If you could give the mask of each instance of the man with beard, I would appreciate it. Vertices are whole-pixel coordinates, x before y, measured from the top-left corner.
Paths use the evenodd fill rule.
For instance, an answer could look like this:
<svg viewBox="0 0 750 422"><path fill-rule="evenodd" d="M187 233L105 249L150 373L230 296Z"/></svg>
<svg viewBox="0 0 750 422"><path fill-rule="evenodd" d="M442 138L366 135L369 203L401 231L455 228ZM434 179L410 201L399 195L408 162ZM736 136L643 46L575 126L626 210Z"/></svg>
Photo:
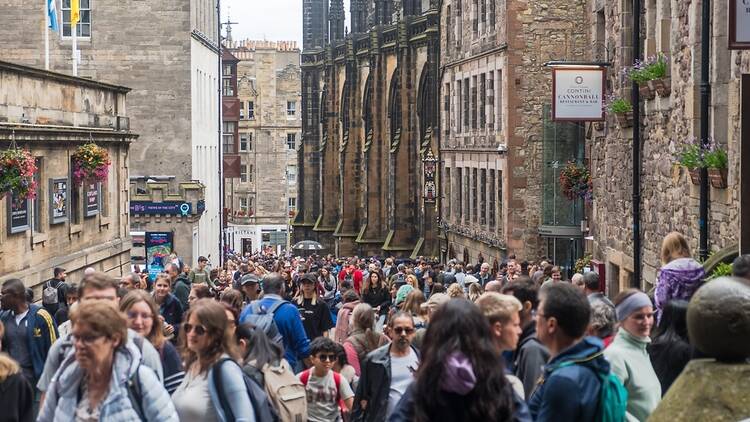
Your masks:
<svg viewBox="0 0 750 422"><path fill-rule="evenodd" d="M412 381L419 364L419 354L411 344L415 334L415 325L411 315L403 312L398 312L391 318L389 335L392 342L373 351L365 358L361 365L361 374L355 397L352 419L367 422L378 422L387 420L406 389Z"/></svg>

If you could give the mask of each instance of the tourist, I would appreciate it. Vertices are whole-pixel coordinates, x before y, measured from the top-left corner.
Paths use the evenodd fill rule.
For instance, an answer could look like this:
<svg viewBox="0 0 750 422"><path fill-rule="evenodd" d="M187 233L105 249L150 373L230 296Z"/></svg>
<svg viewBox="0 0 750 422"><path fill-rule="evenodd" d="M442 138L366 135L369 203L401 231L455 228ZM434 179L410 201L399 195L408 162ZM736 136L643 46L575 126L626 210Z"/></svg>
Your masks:
<svg viewBox="0 0 750 422"><path fill-rule="evenodd" d="M339 373L349 384L353 392L356 389L359 377L353 366L349 363L346 351L342 345L334 342L335 348L336 360L332 369L335 372Z"/></svg>
<svg viewBox="0 0 750 422"><path fill-rule="evenodd" d="M409 314L397 311L389 322L391 343L381 347L368 354L364 360L360 361L361 373L354 401L353 419L364 422L380 422L388 419L393 412L398 402L413 380L413 375L419 364L419 354L411 344L415 331L413 318Z"/></svg>
<svg viewBox="0 0 750 422"><path fill-rule="evenodd" d="M241 290L245 297L245 304L249 304L258 299L262 291L260 284L260 278L254 274L250 273L242 276L239 282Z"/></svg>
<svg viewBox="0 0 750 422"><path fill-rule="evenodd" d="M325 337L318 337L310 343L310 353L312 364L311 368L300 373L298 377L305 386L307 395L308 422L338 422L343 420L342 411L349 412L352 408L354 394L350 385L346 378L332 370L337 360L337 346L334 341ZM344 408L339 407L342 401Z"/></svg>
<svg viewBox="0 0 750 422"><path fill-rule="evenodd" d="M177 414L169 395L156 375L150 368L140 364L141 352L133 343L125 341L128 336L125 318L107 301L87 301L79 304L72 313L75 359L66 359L56 374L47 392L38 421L131 421L135 420L156 421L179 421Z"/></svg>
<svg viewBox="0 0 750 422"><path fill-rule="evenodd" d="M653 307L650 299L646 294L635 289L626 289L619 293L615 299L616 315L620 325L614 340L603 353L610 363L612 371L619 377L628 392L627 405L627 416L629 420L646 421L661 399L661 386L646 349L650 341L651 330L654 322Z"/></svg>
<svg viewBox="0 0 750 422"><path fill-rule="evenodd" d="M291 302L298 296L299 292L299 285L295 281L292 275L292 269L290 264L286 264L281 271L280 274L284 280L284 284L281 296L284 300Z"/></svg>
<svg viewBox="0 0 750 422"><path fill-rule="evenodd" d="M351 318L351 335L342 343L347 355L347 360L354 369L357 376L361 376L361 363L370 352L388 343L389 341L388 337L383 334L376 331L375 311L368 303L360 303L354 308Z"/></svg>
<svg viewBox="0 0 750 422"><path fill-rule="evenodd" d="M530 421L528 410L522 400L516 397L505 376L502 365L498 364L500 356L492 341L489 324L476 305L464 299L454 299L441 306L431 320L423 347L423 359L416 371L415 381L409 386L389 420L393 422L415 421L419 422L464 421Z"/></svg>
<svg viewBox="0 0 750 422"><path fill-rule="evenodd" d="M339 343L343 343L350 334L349 324L350 326L350 316L353 310L360 302L359 295L353 290L347 290L342 293L343 304L337 315L334 333L334 340ZM342 283L342 288L346 287L348 283Z"/></svg>
<svg viewBox="0 0 750 422"><path fill-rule="evenodd" d="M181 358L175 346L164 338L162 326L159 322L159 315L158 308L152 296L143 290L133 290L124 296L120 302L120 310L126 317L127 327L131 329L150 342L159 353L164 375L164 385L168 393L172 394L184 377L184 371Z"/></svg>
<svg viewBox="0 0 750 422"><path fill-rule="evenodd" d="M372 271L364 281L362 288L362 302L369 305L384 319L388 313L391 303L391 299L385 277L378 271Z"/></svg>
<svg viewBox="0 0 750 422"><path fill-rule="evenodd" d="M662 242L661 259L662 266L658 273L654 298L656 310L657 324L660 318L663 307L670 301L676 299L689 301L696 290L702 285L705 275L702 265L692 258L687 241L680 233L672 232L667 235Z"/></svg>
<svg viewBox="0 0 750 422"><path fill-rule="evenodd" d="M124 290L124 291L128 292L135 289L141 289L141 278L139 274L133 273L129 273L122 276L120 280L119 285L120 289Z"/></svg>
<svg viewBox="0 0 750 422"><path fill-rule="evenodd" d="M85 275L79 286L80 300L76 306L89 301L104 302L118 310L119 299L117 292L119 287L117 281L109 275L99 272L95 272ZM36 386L42 393L42 400L55 374L66 357L74 353L73 335L71 334L57 340L52 345L47 356L42 374ZM142 357L142 363L152 369L156 374L161 383L163 379L163 370L159 354L151 343L142 339L135 331L128 329L126 348L135 347L139 349ZM136 339L140 341L135 345Z"/></svg>
<svg viewBox="0 0 750 422"><path fill-rule="evenodd" d="M190 292L188 298L188 302L189 306L197 300L205 298L214 298L214 293L208 286L204 284L198 284L196 285L191 285Z"/></svg>
<svg viewBox="0 0 750 422"><path fill-rule="evenodd" d="M0 393L0 407L3 415L2 420L10 422L31 422L34 418L34 412L33 407L35 393L30 383L22 373L19 364L8 355L0 353ZM5 334L4 325L0 321L0 340ZM2 351L2 341L0 341L0 351Z"/></svg>
<svg viewBox="0 0 750 422"><path fill-rule="evenodd" d="M662 396L664 395L683 370L693 355L695 349L691 346L688 336L686 316L687 312L688 302L680 300L672 300L664 306L662 318L650 343L647 348L653 368L661 385Z"/></svg>
<svg viewBox="0 0 750 422"><path fill-rule="evenodd" d="M202 284L207 285L211 290L216 288L211 277L210 272L206 267L208 262L207 258L203 256L199 256L197 262L197 267L189 272L187 277L191 285Z"/></svg>
<svg viewBox="0 0 750 422"><path fill-rule="evenodd" d="M4 311L0 311L0 321L5 325L5 332L2 338L3 346L12 359L18 363L24 376L31 385L35 385L41 376L49 350L58 337L57 325L49 312L41 306L27 302L26 289L22 281L18 279L8 279L2 285L0 300Z"/></svg>
<svg viewBox="0 0 750 422"><path fill-rule="evenodd" d="M597 337L601 339L606 349L612 342L614 340L615 330L617 323L615 308L610 306L606 302L599 300L592 302L590 300L591 308L591 317L589 325L587 329L587 335Z"/></svg>
<svg viewBox="0 0 750 422"><path fill-rule="evenodd" d="M483 287L492 280L492 276L490 273L490 264L485 262L481 264L479 273L477 275L477 279L479 280L479 284Z"/></svg>
<svg viewBox="0 0 750 422"><path fill-rule="evenodd" d="M232 288L229 288L222 291L220 295L220 301L228 304L236 309L242 309L243 305L243 294L239 291Z"/></svg>
<svg viewBox="0 0 750 422"><path fill-rule="evenodd" d="M263 277L262 281L264 296L257 301L257 305L250 304L244 308L240 316L239 322L244 323L252 314L264 313L273 309L273 320L281 336L285 352L285 358L294 369L301 369L302 365L300 361L309 357L309 347L310 341L307 336L297 306L284 300L282 296L284 292L285 279L280 273L269 273Z"/></svg>
<svg viewBox="0 0 750 422"><path fill-rule="evenodd" d="M418 329L426 327L426 321L425 319L426 309L420 306L426 302L424 295L419 289L412 289L407 295L400 307L400 311L408 313L412 316L414 320L415 328Z"/></svg>
<svg viewBox="0 0 750 422"><path fill-rule="evenodd" d="M301 317L304 329L308 339L314 339L321 336L328 337L330 329L334 327L329 308L320 297L316 288L317 280L316 276L310 272L301 276L300 280L301 286L301 292L295 300L298 309Z"/></svg>
<svg viewBox="0 0 750 422"><path fill-rule="evenodd" d="M479 282L469 283L468 293L467 298L472 302L476 302L476 301L484 292L482 286Z"/></svg>
<svg viewBox="0 0 750 422"><path fill-rule="evenodd" d="M185 346L183 357L186 369L185 377L171 397L181 421L188 422L218 421L222 422L255 420L253 406L245 387L241 367L231 359L238 358L234 339L228 329L228 320L223 306L211 299L200 299L187 311L180 337Z"/></svg>
<svg viewBox="0 0 750 422"><path fill-rule="evenodd" d="M44 283L42 291L42 304L49 314L49 315L54 316L59 309L65 307L66 293L68 286L66 282L67 273L65 269L57 266L53 271L53 278Z"/></svg>
<svg viewBox="0 0 750 422"><path fill-rule="evenodd" d="M532 417L538 422L561 421L593 422L599 420L599 407L602 379L610 375L610 365L601 352L604 348L600 339L593 337L583 337L588 326L591 311L589 302L581 291L568 283L554 283L540 290L540 301L536 318L536 333L540 342L546 346L550 353L551 359L544 368L543 375L528 402Z"/></svg>
<svg viewBox="0 0 750 422"><path fill-rule="evenodd" d="M571 278L571 284L583 291L585 291L585 283L583 278L583 274L579 273L575 273Z"/></svg>
<svg viewBox="0 0 750 422"><path fill-rule="evenodd" d="M61 338L64 335L62 331L60 331L60 327L68 322L68 317L70 309L78 300L78 285L70 285L66 292L66 307L60 307L56 313L53 317L58 325L58 330ZM67 324L68 330L70 325L71 324ZM69 331L65 331L66 335Z"/></svg>
<svg viewBox="0 0 750 422"><path fill-rule="evenodd" d="M317 281L318 280L319 287L322 291L322 298L330 310L334 308L336 301L336 295L338 291L338 285L336 277L331 274L330 270L326 265L318 271Z"/></svg>
<svg viewBox="0 0 750 422"><path fill-rule="evenodd" d="M183 311L188 309L189 305L188 300L191 288L190 282L186 275L184 275L177 264L169 263L165 268L167 274L169 275L170 283L174 295L179 301L182 306Z"/></svg>
<svg viewBox="0 0 750 422"><path fill-rule="evenodd" d="M173 338L179 334L179 327L182 322L183 308L176 296L171 293L171 288L168 275L161 273L155 279L153 296L156 303L159 307L159 312L164 322L163 330L165 335L169 338Z"/></svg>
<svg viewBox="0 0 750 422"><path fill-rule="evenodd" d="M584 293L591 304L598 301L602 302L614 309L614 305L610 299L601 291L600 279L598 273L591 271L583 275Z"/></svg>

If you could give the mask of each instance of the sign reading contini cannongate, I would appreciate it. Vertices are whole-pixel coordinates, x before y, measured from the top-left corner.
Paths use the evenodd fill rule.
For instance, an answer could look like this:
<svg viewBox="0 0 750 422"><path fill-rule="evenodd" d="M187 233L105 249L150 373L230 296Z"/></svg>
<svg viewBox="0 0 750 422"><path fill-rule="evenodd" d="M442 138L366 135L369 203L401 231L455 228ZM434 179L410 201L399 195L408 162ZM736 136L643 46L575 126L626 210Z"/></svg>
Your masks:
<svg viewBox="0 0 750 422"><path fill-rule="evenodd" d="M750 49L750 0L729 0L729 5L728 9L729 13L729 49Z"/></svg>
<svg viewBox="0 0 750 422"><path fill-rule="evenodd" d="M552 104L553 120L558 121L604 121L604 96L605 68L554 67L553 71L553 100Z"/></svg>

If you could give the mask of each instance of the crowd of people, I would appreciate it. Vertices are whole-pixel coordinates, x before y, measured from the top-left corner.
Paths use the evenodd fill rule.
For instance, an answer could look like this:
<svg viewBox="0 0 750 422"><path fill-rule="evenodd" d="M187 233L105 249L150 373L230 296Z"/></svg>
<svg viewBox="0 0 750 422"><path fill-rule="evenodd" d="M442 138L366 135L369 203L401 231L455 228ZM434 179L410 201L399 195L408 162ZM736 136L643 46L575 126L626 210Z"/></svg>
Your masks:
<svg viewBox="0 0 750 422"><path fill-rule="evenodd" d="M321 421L646 421L689 360L701 354L691 346L685 325L688 300L707 279L702 266L692 259L686 240L676 232L664 238L661 255L662 265L653 293L627 288L611 299L604 294L599 275L591 270L565 280L560 269L547 259L535 263L508 258L496 271L486 263L470 264L452 260L444 264L427 260L277 256L270 252L246 256L229 255L223 268L209 269L206 258L198 258L196 268L189 268L175 255L155 278L140 270L117 279L89 268L76 283L68 279L64 268L55 268L53 277L42 286L41 305L18 278L2 282L0 325L0 405L3 421ZM750 256L742 255L733 263L734 276L750 280Z"/></svg>

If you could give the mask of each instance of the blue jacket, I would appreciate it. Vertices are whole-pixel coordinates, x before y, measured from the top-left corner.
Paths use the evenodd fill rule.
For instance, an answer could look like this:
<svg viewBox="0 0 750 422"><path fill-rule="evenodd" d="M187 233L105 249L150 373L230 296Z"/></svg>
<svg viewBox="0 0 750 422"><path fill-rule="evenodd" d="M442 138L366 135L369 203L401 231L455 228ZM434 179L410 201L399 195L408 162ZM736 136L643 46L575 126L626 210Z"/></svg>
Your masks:
<svg viewBox="0 0 750 422"><path fill-rule="evenodd" d="M556 421L596 422L597 417L597 409L601 387L600 375L610 373L610 365L603 355L603 344L601 340L595 337L586 337L581 341L568 348L554 358L544 367L544 371L536 389L529 401L529 408L533 417L536 422ZM576 361L581 363L557 369L558 365L567 361Z"/></svg>
<svg viewBox="0 0 750 422"><path fill-rule="evenodd" d="M282 337L283 337L284 357L293 369L296 366L298 359L304 359L310 355L310 342L305 331L297 306L291 303L287 303L280 306L275 312L273 318ZM269 294L260 299L260 304L263 309L269 309L273 304L282 299L279 295ZM245 307L242 312L239 319L240 324L244 322L253 313L251 304Z"/></svg>
<svg viewBox="0 0 750 422"><path fill-rule="evenodd" d="M173 326L175 330L175 336L178 336L180 327L183 317L183 307L178 298L173 293L169 293L164 300L164 301L160 306L159 311L162 317L164 317L165 322Z"/></svg>
<svg viewBox="0 0 750 422"><path fill-rule="evenodd" d="M29 308L27 316L27 337L29 342L28 347L31 357L36 380L41 377L49 349L58 337L57 325L52 316L41 306L34 304L29 304ZM15 317L13 313L9 311L0 312L0 320L6 325L10 319Z"/></svg>
<svg viewBox="0 0 750 422"><path fill-rule="evenodd" d="M99 420L110 422L130 422L140 420L130 396L127 385L131 379L140 383L140 406L146 421L173 422L178 421L178 416L169 395L153 370L141 363L141 354L134 342L128 341L124 347L117 348L115 352L109 389L106 396L102 401ZM75 359L75 354L69 354L64 360L53 378L37 421L42 422L74 422L76 409L79 402L79 389L85 373ZM134 377L137 371L138 376Z"/></svg>

